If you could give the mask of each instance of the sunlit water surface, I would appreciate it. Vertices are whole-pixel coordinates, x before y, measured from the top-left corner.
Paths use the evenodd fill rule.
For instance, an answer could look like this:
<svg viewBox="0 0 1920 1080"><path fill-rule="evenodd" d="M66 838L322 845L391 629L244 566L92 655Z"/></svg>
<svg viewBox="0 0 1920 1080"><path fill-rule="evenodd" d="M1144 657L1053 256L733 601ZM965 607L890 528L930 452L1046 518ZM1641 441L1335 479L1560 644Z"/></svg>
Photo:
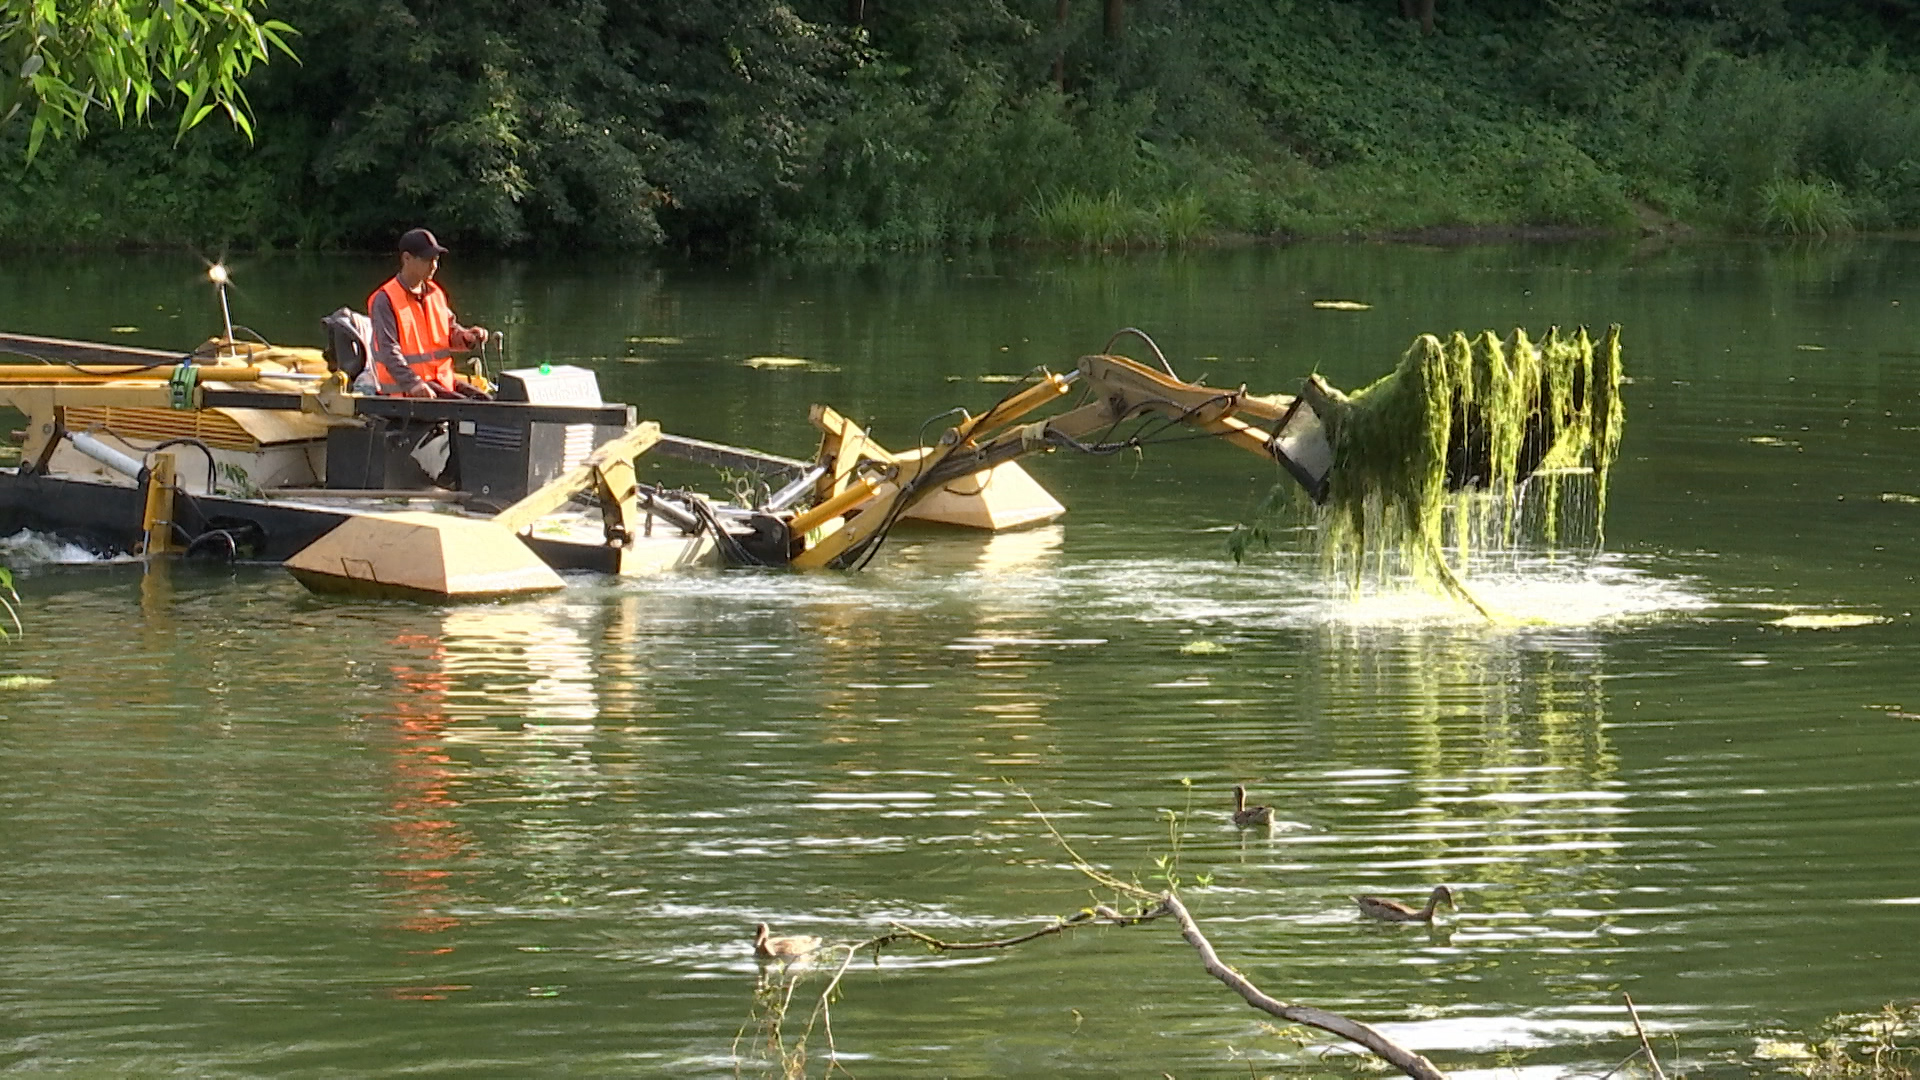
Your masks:
<svg viewBox="0 0 1920 1080"><path fill-rule="evenodd" d="M545 600L453 608L319 600L275 569L101 565L37 536L0 541L18 576L28 633L0 650L0 1071L102 1075L761 1075L772 1071L765 1020L785 990L753 962L754 924L851 943L900 923L951 939L1004 936L1103 898L1061 843L1110 873L1157 887L1164 857L1221 955L1276 996L1350 1013L1462 1076L1600 1075L1635 1048L1621 996L1631 992L1670 1069L1729 1077L1757 1070L1756 1041L1910 998L1920 956L1914 559L1920 249L1894 243L1811 249L1314 247L1104 260L986 256L857 270L449 263L445 277L465 317L506 328L519 356L595 366L606 390L684 434L809 455L808 402L827 401L904 447L937 412L997 399L1001 377L1096 350L1122 324L1147 327L1186 376L1284 391L1313 369L1348 387L1383 373L1418 331L1623 322L1632 386L1604 553L1491 560L1470 581L1497 624L1455 601L1374 581L1355 591L1294 543L1234 565L1223 538L1278 478L1270 466L1217 445L1173 444L1124 461L1050 455L1030 467L1071 509L1056 526L996 537L904 530L864 574L708 573L625 581L581 577ZM1001 952L939 955L901 946L853 964L805 1052L867 1076L1195 1076L1310 1070L1331 1043L1274 1031L1204 974L1170 925L1084 930ZM0 267L0 328L173 347L210 334L214 311L192 258L102 256ZM379 283L379 261L278 258L237 265L236 317L276 340L312 342L320 315ZM1433 929L1362 923L1350 893L1417 899L1441 882L1460 899ZM834 965L796 971L783 1034L792 1050ZM1272 835L1239 833L1226 818L1234 782L1278 811ZM1315 310L1314 299L1359 299L1369 311Z"/></svg>

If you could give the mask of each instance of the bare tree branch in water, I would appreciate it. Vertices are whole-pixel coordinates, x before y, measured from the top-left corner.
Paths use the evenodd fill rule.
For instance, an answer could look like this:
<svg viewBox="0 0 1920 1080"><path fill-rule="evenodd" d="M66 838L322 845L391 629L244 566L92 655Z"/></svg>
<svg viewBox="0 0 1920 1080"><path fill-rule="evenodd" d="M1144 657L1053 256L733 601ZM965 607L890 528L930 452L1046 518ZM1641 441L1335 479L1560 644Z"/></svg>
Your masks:
<svg viewBox="0 0 1920 1080"><path fill-rule="evenodd" d="M1249 979L1222 962L1185 907L1174 894L1168 893L1162 900L1181 925L1183 937L1200 953L1202 965L1209 973L1232 989L1249 1004L1276 1017L1323 1030L1364 1046L1407 1076L1420 1080L1444 1080L1444 1074L1425 1057L1402 1048L1372 1028L1336 1013L1310 1006L1285 1004L1267 995Z"/></svg>
<svg viewBox="0 0 1920 1080"><path fill-rule="evenodd" d="M806 1070L806 1041L818 1024L827 1039L826 1077L843 1069L833 1035L830 1005L855 957L870 950L876 965L885 946L910 941L940 953L1006 949L1093 925L1134 926L1171 916L1180 927L1183 938L1198 952L1202 967L1255 1008L1277 1018L1326 1031L1366 1048L1413 1080L1445 1080L1444 1074L1423 1056L1400 1047L1374 1029L1336 1013L1310 1006L1285 1003L1267 994L1250 979L1222 961L1173 887L1156 893L1106 873L1082 859L1035 806L1036 812L1082 874L1140 904L1132 914L1101 903L1017 935L982 941L949 941L895 922L887 932L861 942L831 946L821 952L841 955L799 1038L789 1047L780 1031L802 964L781 965L772 984L764 984L756 1010L762 1027L762 1043L787 1078L804 1077Z"/></svg>
<svg viewBox="0 0 1920 1080"><path fill-rule="evenodd" d="M1623 993L1624 1000L1640 1042L1642 1052L1654 1075L1657 1080L1666 1080L1666 1077L1655 1055L1630 995Z"/></svg>

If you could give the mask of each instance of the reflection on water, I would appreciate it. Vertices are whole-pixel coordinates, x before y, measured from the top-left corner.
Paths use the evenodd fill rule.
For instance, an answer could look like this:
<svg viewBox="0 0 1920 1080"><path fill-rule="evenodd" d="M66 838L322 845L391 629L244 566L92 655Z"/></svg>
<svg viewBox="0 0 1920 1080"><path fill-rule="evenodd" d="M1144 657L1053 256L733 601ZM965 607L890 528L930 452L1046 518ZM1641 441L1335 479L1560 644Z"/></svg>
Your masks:
<svg viewBox="0 0 1920 1080"><path fill-rule="evenodd" d="M599 714L594 679L592 646L575 622L596 619L599 612L553 604L503 609L479 608L457 610L446 616L442 632L451 672L463 677L464 688L451 710L458 719L482 721L496 717L523 717L526 732L536 735L559 734L585 726L586 731Z"/></svg>
<svg viewBox="0 0 1920 1080"><path fill-rule="evenodd" d="M394 891L390 900L397 928L415 934L436 934L459 927L459 919L449 913L455 898L449 891L472 842L453 819L460 805L450 790L457 775L445 745L449 683L444 643L439 637L406 632L377 645L399 690L392 713L372 721L390 727L390 802L382 830L391 841L396 867L384 871Z"/></svg>
<svg viewBox="0 0 1920 1080"><path fill-rule="evenodd" d="M1220 540L1278 478L1266 464L1199 443L1120 462L1048 454L1029 465L1070 510L1053 526L995 537L904 528L866 574L697 573L629 581L577 578L554 598L451 608L321 601L269 570L81 565L26 538L0 545L19 577L29 632L1 651L0 731L0 1070L196 1075L735 1075L734 1037L754 1009L753 926L858 941L898 919L950 937L991 937L1091 902L1047 825L1104 870L1150 883L1177 814L1184 895L1224 957L1277 995L1349 1012L1465 1076L1598 1076L1634 1049L1619 1002L1625 989L1688 1073L1745 1075L1754 1031L1788 1032L1909 995L1919 880L1901 856L1917 827L1920 689L1911 672L1911 506L1880 494L1909 490L1920 368L1908 354L1920 256L1901 244L1848 251L1314 248L1116 261L973 258L846 276L468 268L461 295L519 318L521 348L609 360L605 384L688 435L807 453L804 401L829 400L908 446L921 419L995 396L977 377L1072 360L1122 324L1147 324L1181 370L1280 390L1315 367L1343 386L1381 374L1418 330L1623 320L1635 383L1603 557L1475 556L1468 583L1501 620L1426 593L1350 585L1295 549L1229 563ZM1172 936L1139 927L956 959L901 952L850 968L834 1010L835 1040L856 1071L903 1077L1180 1075L1325 1068L1207 983ZM16 274L0 292L0 326L78 336L126 317L82 304ZM1433 929L1363 922L1352 893L1418 900L1442 882L1460 904ZM289 294L323 312L366 267L299 262ZM1283 819L1271 836L1241 833L1227 817L1235 782ZM169 272L114 261L113 280L168 305ZM742 358L817 357L836 372L747 368ZM1367 313L1317 312L1316 295L1372 299ZM617 364L629 336L648 364Z"/></svg>

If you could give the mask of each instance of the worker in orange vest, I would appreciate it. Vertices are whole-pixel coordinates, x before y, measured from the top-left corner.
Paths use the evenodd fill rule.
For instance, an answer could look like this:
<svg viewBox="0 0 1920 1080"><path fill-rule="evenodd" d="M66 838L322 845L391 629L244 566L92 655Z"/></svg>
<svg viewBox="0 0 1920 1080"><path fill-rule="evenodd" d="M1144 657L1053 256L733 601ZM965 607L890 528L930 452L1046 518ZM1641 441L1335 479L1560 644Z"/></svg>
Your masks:
<svg viewBox="0 0 1920 1080"><path fill-rule="evenodd" d="M444 291L434 280L440 257L447 251L426 228L414 228L399 238L400 271L369 296L368 313L373 326L374 366L378 393L420 398L489 398L488 393L455 378L453 353L481 348L490 336L484 327L464 327L455 320Z"/></svg>

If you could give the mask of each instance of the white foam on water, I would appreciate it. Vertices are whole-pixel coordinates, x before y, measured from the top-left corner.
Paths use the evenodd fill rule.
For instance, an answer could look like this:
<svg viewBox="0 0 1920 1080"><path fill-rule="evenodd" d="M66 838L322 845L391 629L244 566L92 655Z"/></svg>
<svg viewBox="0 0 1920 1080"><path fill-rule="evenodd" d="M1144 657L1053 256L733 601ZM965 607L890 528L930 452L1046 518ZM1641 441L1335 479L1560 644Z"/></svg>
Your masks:
<svg viewBox="0 0 1920 1080"><path fill-rule="evenodd" d="M1244 565L1189 559L1104 560L1062 567L1030 590L1033 595L1064 594L1078 607L1139 621L1201 624L1222 632L1237 628L1454 629L1501 632L1562 628L1607 628L1684 617L1720 606L1691 577L1667 575L1605 555L1599 557L1506 559L1498 568L1468 576L1465 586L1494 617L1491 622L1463 599L1421 587L1406 577L1363 581L1357 590L1344 575L1324 571L1315 557L1299 556Z"/></svg>
<svg viewBox="0 0 1920 1080"><path fill-rule="evenodd" d="M1493 629L1596 627L1634 623L1702 611L1717 605L1687 579L1672 580L1605 560L1553 561L1542 559L1483 576L1471 576L1462 584L1493 617ZM1488 625L1488 619L1462 599L1399 583L1386 587L1370 586L1327 599L1323 612L1328 622L1364 626L1419 625Z"/></svg>
<svg viewBox="0 0 1920 1080"><path fill-rule="evenodd" d="M79 545L68 542L51 535L24 529L8 537L0 537L0 558L4 558L15 567L38 565L78 565L128 562L135 561L132 555L101 556Z"/></svg>

